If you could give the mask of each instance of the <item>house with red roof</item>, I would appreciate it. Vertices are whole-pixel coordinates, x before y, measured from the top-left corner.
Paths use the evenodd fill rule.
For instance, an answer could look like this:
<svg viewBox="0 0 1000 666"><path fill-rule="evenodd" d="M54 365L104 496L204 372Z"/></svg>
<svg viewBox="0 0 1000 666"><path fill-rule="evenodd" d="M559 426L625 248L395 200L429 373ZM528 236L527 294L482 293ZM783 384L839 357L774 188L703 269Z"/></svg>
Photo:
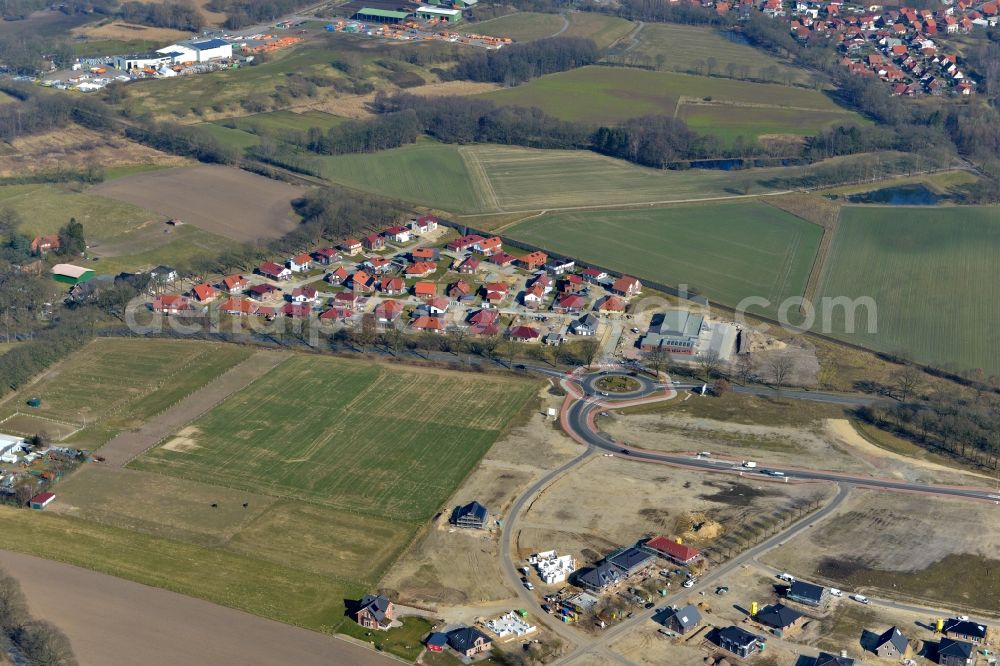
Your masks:
<svg viewBox="0 0 1000 666"><path fill-rule="evenodd" d="M473 294L472 286L465 280L460 279L449 286L447 293L449 297L457 301L467 298Z"/></svg>
<svg viewBox="0 0 1000 666"><path fill-rule="evenodd" d="M180 295L164 295L156 298L153 303L152 307L153 311L165 315L175 315L190 309L190 304L187 297Z"/></svg>
<svg viewBox="0 0 1000 666"><path fill-rule="evenodd" d="M487 303L491 305L497 305L507 297L510 288L506 283L500 282L490 282L485 284L483 288L485 293L484 297Z"/></svg>
<svg viewBox="0 0 1000 666"><path fill-rule="evenodd" d="M362 251L362 242L356 239L350 238L342 242L339 247L340 247L341 251L350 256L354 256Z"/></svg>
<svg viewBox="0 0 1000 666"><path fill-rule="evenodd" d="M517 341L527 342L536 340L539 338L540 334L538 330L532 327L523 325L519 325L509 329L507 333L508 337Z"/></svg>
<svg viewBox="0 0 1000 666"><path fill-rule="evenodd" d="M256 314L258 309L258 304L247 299L229 298L221 304L219 309L223 313L236 316L247 316Z"/></svg>
<svg viewBox="0 0 1000 666"><path fill-rule="evenodd" d="M553 311L560 313L575 313L582 310L586 302L584 298L577 294L566 294L559 298L552 307Z"/></svg>
<svg viewBox="0 0 1000 666"><path fill-rule="evenodd" d="M608 277L607 272L594 268L587 268L581 271L581 276L588 281L594 283L602 281Z"/></svg>
<svg viewBox="0 0 1000 666"><path fill-rule="evenodd" d="M260 300L272 298L281 295L281 290L274 286L266 283L262 284L254 285L247 290L247 293L253 298Z"/></svg>
<svg viewBox="0 0 1000 666"><path fill-rule="evenodd" d="M407 227L398 225L386 229L383 231L383 235L393 241L399 243L408 243L411 239L411 229Z"/></svg>
<svg viewBox="0 0 1000 666"><path fill-rule="evenodd" d="M536 284L530 287L528 287L522 295L522 302L524 306L531 308L536 308L540 307L544 299L545 292L541 285Z"/></svg>
<svg viewBox="0 0 1000 666"><path fill-rule="evenodd" d="M316 263L323 265L329 265L340 259L340 253L334 248L320 248L311 254Z"/></svg>
<svg viewBox="0 0 1000 666"><path fill-rule="evenodd" d="M596 308L599 312L606 313L624 313L627 305L624 299L618 296L612 295L608 295L601 299L596 306Z"/></svg>
<svg viewBox="0 0 1000 666"><path fill-rule="evenodd" d="M231 275L224 278L221 283L223 290L232 295L240 294L248 287L249 282L243 275Z"/></svg>
<svg viewBox="0 0 1000 666"><path fill-rule="evenodd" d="M200 302L205 302L213 300L218 294L217 290L211 285L207 283L203 283L193 287L192 292L195 298Z"/></svg>
<svg viewBox="0 0 1000 666"><path fill-rule="evenodd" d="M378 323L388 324L394 322L402 313L404 308L403 304L396 300L384 300L375 307L374 314Z"/></svg>
<svg viewBox="0 0 1000 666"><path fill-rule="evenodd" d="M399 277L388 277L381 280L379 284L379 290L386 295L400 295L405 293L406 289L405 283L403 279Z"/></svg>
<svg viewBox="0 0 1000 666"><path fill-rule="evenodd" d="M310 304L304 303L291 302L286 304L282 307L281 311L283 315L292 318L307 318L311 312L311 308Z"/></svg>
<svg viewBox="0 0 1000 666"><path fill-rule="evenodd" d="M349 275L348 271L342 266L338 266L335 270L327 274L324 278L324 280L333 285L339 285L344 283L347 279Z"/></svg>
<svg viewBox="0 0 1000 666"><path fill-rule="evenodd" d="M506 267L514 264L518 261L516 257L503 251L500 251L488 257L490 262L500 267Z"/></svg>
<svg viewBox="0 0 1000 666"><path fill-rule="evenodd" d="M440 258L440 252L438 248L434 247L418 247L420 248L415 248L408 253L412 262L422 261L430 261L437 262Z"/></svg>
<svg viewBox="0 0 1000 666"><path fill-rule="evenodd" d="M382 256L375 256L365 260L362 265L375 274L382 274L389 271L392 266L392 261Z"/></svg>
<svg viewBox="0 0 1000 666"><path fill-rule="evenodd" d="M457 252L465 252L484 239L477 234L469 234L453 240L446 245L447 249Z"/></svg>
<svg viewBox="0 0 1000 666"><path fill-rule="evenodd" d="M425 298L437 296L437 285L432 282L427 282L423 281L414 283L413 288L413 295L419 298Z"/></svg>
<svg viewBox="0 0 1000 666"><path fill-rule="evenodd" d="M480 265L480 261L477 257L471 256L464 260L459 264L457 272L468 275L474 275L478 270Z"/></svg>
<svg viewBox="0 0 1000 666"><path fill-rule="evenodd" d="M611 287L612 292L626 298L633 296L640 293L642 286L640 281L634 277L626 276L622 276L614 281Z"/></svg>
<svg viewBox="0 0 1000 666"><path fill-rule="evenodd" d="M518 261L519 266L527 270L535 270L544 266L548 259L548 255L541 251L534 251L520 258Z"/></svg>
<svg viewBox="0 0 1000 666"><path fill-rule="evenodd" d="M430 262L421 261L410 264L406 268L404 273L407 278L415 278L428 276L434 273L437 269L437 264Z"/></svg>
<svg viewBox="0 0 1000 666"><path fill-rule="evenodd" d="M350 308L343 305L333 305L319 315L319 319L328 322L344 321L350 318L353 314L353 312Z"/></svg>
<svg viewBox="0 0 1000 666"><path fill-rule="evenodd" d="M419 307L425 310L429 315L442 315L446 313L450 305L450 301L448 298L440 296L429 298L424 305Z"/></svg>
<svg viewBox="0 0 1000 666"><path fill-rule="evenodd" d="M472 246L473 251L488 257L502 250L502 239L498 236L488 237L490 238L481 239Z"/></svg>
<svg viewBox="0 0 1000 666"><path fill-rule="evenodd" d="M577 294L583 292L586 288L586 284L581 275L570 274L558 282L558 288L561 293Z"/></svg>
<svg viewBox="0 0 1000 666"><path fill-rule="evenodd" d="M469 329L469 334L478 335L494 336L499 334L499 329L498 320L500 316L499 310L491 309L480 309L468 318L471 325Z"/></svg>
<svg viewBox="0 0 1000 666"><path fill-rule="evenodd" d="M671 540L663 536L658 536L645 542L645 548L653 551L672 561L682 565L690 564L699 560L702 556L698 549L680 543L676 540Z"/></svg>
<svg viewBox="0 0 1000 666"><path fill-rule="evenodd" d="M540 274L528 280L527 285L529 287L540 287L545 294L550 293L553 289L554 281L548 274Z"/></svg>
<svg viewBox="0 0 1000 666"><path fill-rule="evenodd" d="M36 236L31 242L31 252L37 255L41 255L47 252L60 249L61 245L60 237L56 234L52 235Z"/></svg>
<svg viewBox="0 0 1000 666"><path fill-rule="evenodd" d="M335 294L334 299L335 304L345 307L354 308L359 304L361 296L357 293L352 291L343 291Z"/></svg>
<svg viewBox="0 0 1000 666"><path fill-rule="evenodd" d="M311 286L295 287L291 293L291 301L294 303L314 303L317 299L318 291Z"/></svg>
<svg viewBox="0 0 1000 666"><path fill-rule="evenodd" d="M445 323L443 318L435 316L418 316L410 325L412 329L417 331L441 334L445 333Z"/></svg>
<svg viewBox="0 0 1000 666"><path fill-rule="evenodd" d="M361 241L363 248L370 251L379 251L385 249L385 238L379 234L370 234Z"/></svg>
<svg viewBox="0 0 1000 666"><path fill-rule="evenodd" d="M286 266L293 272L304 272L309 270L312 266L312 258L310 254L306 253L302 253L292 257L286 262Z"/></svg>
<svg viewBox="0 0 1000 666"><path fill-rule="evenodd" d="M372 293L375 289L377 282L373 276L364 271L359 270L352 274L350 278L349 285L352 290L356 292L367 293Z"/></svg>
<svg viewBox="0 0 1000 666"><path fill-rule="evenodd" d="M264 277L278 281L290 279L292 274L291 269L271 261L262 263L258 268L257 272Z"/></svg>
<svg viewBox="0 0 1000 666"><path fill-rule="evenodd" d="M411 230L415 233L422 235L435 231L438 227L438 218L432 215L425 215L420 217L411 223Z"/></svg>

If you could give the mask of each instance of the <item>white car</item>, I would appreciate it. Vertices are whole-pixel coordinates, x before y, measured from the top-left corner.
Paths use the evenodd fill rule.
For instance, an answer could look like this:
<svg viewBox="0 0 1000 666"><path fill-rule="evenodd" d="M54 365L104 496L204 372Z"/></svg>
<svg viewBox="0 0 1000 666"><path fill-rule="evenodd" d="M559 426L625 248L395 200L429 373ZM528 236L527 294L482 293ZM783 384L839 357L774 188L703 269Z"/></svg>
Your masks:
<svg viewBox="0 0 1000 666"><path fill-rule="evenodd" d="M830 595L834 597L842 597L844 593L840 590L836 588L831 588L830 591Z"/></svg>
<svg viewBox="0 0 1000 666"><path fill-rule="evenodd" d="M530 591L534 589L534 585L529 581L524 581L523 584L526 589Z"/></svg>
<svg viewBox="0 0 1000 666"><path fill-rule="evenodd" d="M777 578L791 583L795 581L795 578L791 575L787 573L781 573L777 575Z"/></svg>
<svg viewBox="0 0 1000 666"><path fill-rule="evenodd" d="M854 594L851 598L860 603L867 605L871 603L870 599L863 595L859 594Z"/></svg>
<svg viewBox="0 0 1000 666"><path fill-rule="evenodd" d="M684 582L683 585L684 588L689 588L693 587L696 582L696 579L692 578L690 578Z"/></svg>

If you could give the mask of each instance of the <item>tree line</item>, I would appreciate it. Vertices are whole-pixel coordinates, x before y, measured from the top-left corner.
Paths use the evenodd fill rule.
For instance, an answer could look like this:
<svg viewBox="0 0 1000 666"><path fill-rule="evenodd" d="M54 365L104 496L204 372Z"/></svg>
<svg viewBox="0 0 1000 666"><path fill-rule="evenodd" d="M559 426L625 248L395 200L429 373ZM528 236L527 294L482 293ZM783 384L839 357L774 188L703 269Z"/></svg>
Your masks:
<svg viewBox="0 0 1000 666"><path fill-rule="evenodd" d="M31 619L26 599L17 580L0 569L0 649L15 657L14 663L30 666L73 666L77 664L69 640L60 629L48 621Z"/></svg>
<svg viewBox="0 0 1000 666"><path fill-rule="evenodd" d="M531 42L515 44L499 50L478 50L465 54L454 67L442 73L446 79L501 83L510 86L516 85L545 74L564 71L596 63L600 56L599 50L592 40L575 37L552 37Z"/></svg>
<svg viewBox="0 0 1000 666"><path fill-rule="evenodd" d="M307 5L312 4L312 0L210 0L205 7L213 12L223 12L229 14L223 26L229 29L237 29L256 23L274 20L284 15L289 14Z"/></svg>
<svg viewBox="0 0 1000 666"><path fill-rule="evenodd" d="M204 24L203 16L190 0L175 0L164 3L143 2L136 0L132 0L123 3L118 10L118 16L128 22L158 27L194 32L200 31Z"/></svg>

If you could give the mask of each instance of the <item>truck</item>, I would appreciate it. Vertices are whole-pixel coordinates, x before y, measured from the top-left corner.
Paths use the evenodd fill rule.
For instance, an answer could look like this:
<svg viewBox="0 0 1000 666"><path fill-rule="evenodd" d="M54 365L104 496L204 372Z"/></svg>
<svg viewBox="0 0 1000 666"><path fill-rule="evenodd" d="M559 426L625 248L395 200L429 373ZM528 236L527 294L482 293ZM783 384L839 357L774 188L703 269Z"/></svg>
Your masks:
<svg viewBox="0 0 1000 666"><path fill-rule="evenodd" d="M757 463L754 461L743 461L742 466L745 468L752 469L757 467Z"/></svg>

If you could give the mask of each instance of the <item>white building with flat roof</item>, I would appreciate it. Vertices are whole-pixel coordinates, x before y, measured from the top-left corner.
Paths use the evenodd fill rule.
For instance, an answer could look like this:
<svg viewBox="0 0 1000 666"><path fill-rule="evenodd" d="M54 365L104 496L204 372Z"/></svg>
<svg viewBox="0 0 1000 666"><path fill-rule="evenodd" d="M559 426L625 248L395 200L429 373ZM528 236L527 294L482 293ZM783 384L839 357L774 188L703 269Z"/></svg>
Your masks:
<svg viewBox="0 0 1000 666"><path fill-rule="evenodd" d="M500 638L511 636L523 637L536 631L537 627L528 623L525 619L520 616L514 611L511 611L506 614L497 618L489 620L485 623L485 627Z"/></svg>
<svg viewBox="0 0 1000 666"><path fill-rule="evenodd" d="M571 555L558 556L555 550L538 552L529 558L529 563L534 565L542 581L550 585L565 582L576 568L576 563Z"/></svg>

